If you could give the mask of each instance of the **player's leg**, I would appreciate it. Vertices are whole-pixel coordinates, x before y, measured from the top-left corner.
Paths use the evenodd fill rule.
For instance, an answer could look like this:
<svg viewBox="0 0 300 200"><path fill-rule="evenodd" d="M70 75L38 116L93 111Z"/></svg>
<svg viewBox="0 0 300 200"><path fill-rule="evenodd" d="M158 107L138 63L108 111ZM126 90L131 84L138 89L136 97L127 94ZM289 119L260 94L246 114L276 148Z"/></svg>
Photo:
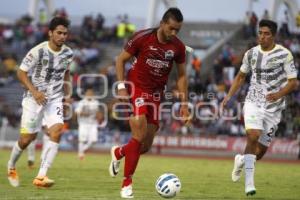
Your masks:
<svg viewBox="0 0 300 200"><path fill-rule="evenodd" d="M42 150L40 159L42 160L44 155L45 155L45 147L46 147L48 142L50 139L48 131L48 127L47 127L45 119L43 119L42 122L42 127L43 139L42 137L43 143Z"/></svg>
<svg viewBox="0 0 300 200"><path fill-rule="evenodd" d="M158 125L159 107L160 101L158 100L154 101L153 99L147 99L147 102L141 101L142 103L139 108L135 108L135 112L143 113L145 114L135 116L130 119L130 125L132 132L132 138L131 143L135 142L135 148L132 143L131 150L124 149L125 155L125 161L124 178L121 193L121 197L129 198L128 196L123 194L127 192L132 194L132 181L131 179L134 173L135 169L137 165L140 154L145 153L150 150L152 145L155 134L158 129Z"/></svg>
<svg viewBox="0 0 300 200"><path fill-rule="evenodd" d="M88 138L88 127L84 126L85 125L80 124L78 130L78 156L80 160L83 160L85 155L85 150L86 146L85 148Z"/></svg>
<svg viewBox="0 0 300 200"><path fill-rule="evenodd" d="M51 166L58 151L60 138L61 138L63 127L63 114L62 103L63 102L60 101L56 102L52 102L47 104L44 115L44 118L48 128L48 131L50 139L46 146L45 147L45 153L42 158L40 168L37 176L32 183L36 186L41 187L51 187L54 183L54 181L48 178L47 175L48 170Z"/></svg>
<svg viewBox="0 0 300 200"><path fill-rule="evenodd" d="M44 131L43 138L43 143L41 155L40 159L43 160L44 155L45 157L46 150L45 152L48 143L50 140L49 133Z"/></svg>
<svg viewBox="0 0 300 200"><path fill-rule="evenodd" d="M10 184L14 187L18 187L19 185L19 178L18 174L16 170L16 164L20 157L23 151L31 142L31 141L35 140L36 136L36 134L28 134L22 133L24 134L21 134L17 142L15 143L11 152L10 158L7 165L8 175L8 179Z"/></svg>
<svg viewBox="0 0 300 200"><path fill-rule="evenodd" d="M111 161L109 167L109 172L110 176L114 177L118 174L121 160L125 155L125 149L130 149L132 145L135 146L134 142L135 143L139 144L140 142L135 139L132 132L132 137L130 141L126 144L122 146L113 146L110 151L111 155ZM146 118L145 114L147 113L147 107L144 105L135 106L134 101L135 103L135 99L139 98L139 92L141 92L142 91L137 91L137 87L134 91L138 94L131 99L131 102L133 106L133 114L139 119L133 119L133 117L131 117L129 121L145 121L142 123L146 123L145 127L147 125ZM137 129L135 123L130 123L130 126L135 126L132 128ZM141 100L142 104L144 104L144 99ZM134 134L138 135L137 133ZM143 132L145 132L144 129ZM138 131L133 131L136 132Z"/></svg>
<svg viewBox="0 0 300 200"><path fill-rule="evenodd" d="M132 179L140 157L141 144L145 137L146 137L147 131L147 118L146 118L145 114L142 115L134 116L129 119L131 120L129 120L132 133L132 137L128 143L122 148L125 156L124 173L123 183L122 184L121 197L125 198L129 198L133 196L132 189Z"/></svg>
<svg viewBox="0 0 300 200"><path fill-rule="evenodd" d="M251 130L247 130L247 143L244 154L244 158L245 178L245 193L248 195L253 195L257 192L256 191L254 184L254 175L255 169L256 155L256 151L259 145L258 140L261 134L262 134L262 130L254 129L249 129Z"/></svg>
<svg viewBox="0 0 300 200"><path fill-rule="evenodd" d="M265 111L263 124L264 128L263 132L261 135L259 139L259 142L257 146L256 152L257 160L260 160L264 156L267 151L268 147L269 147L274 136L278 128L278 125L281 119L281 110L278 111L273 113L267 112L266 113Z"/></svg>
<svg viewBox="0 0 300 200"><path fill-rule="evenodd" d="M88 139L86 145L84 146L84 150L85 152L94 144L98 141L98 129L97 125L92 125L88 126L91 128L89 128Z"/></svg>
<svg viewBox="0 0 300 200"><path fill-rule="evenodd" d="M142 143L141 152L141 154L147 153L150 150L153 143L153 141L158 129L158 125L157 124L149 123L148 122L147 129L147 133L146 137Z"/></svg>
<svg viewBox="0 0 300 200"><path fill-rule="evenodd" d="M35 152L36 140L33 141L29 144L27 148L28 160L28 166L31 170L34 166L35 158Z"/></svg>
<svg viewBox="0 0 300 200"><path fill-rule="evenodd" d="M147 152L151 149L153 142L155 136L159 128L159 122L160 112L159 114L160 108L160 98L154 98L150 100L147 105L148 112L147 113L147 132L146 136L143 141L142 144L141 150L141 154L143 154ZM159 97L163 96L161 92Z"/></svg>
<svg viewBox="0 0 300 200"><path fill-rule="evenodd" d="M50 140L45 147L45 153L42 159L39 171L37 176L32 183L36 186L41 187L50 187L54 184L54 180L49 179L47 176L48 169L51 167L55 157L58 151L60 138L62 133L63 125L64 124L58 123L53 125L49 127Z"/></svg>
<svg viewBox="0 0 300 200"><path fill-rule="evenodd" d="M22 114L21 121L20 135L18 140L14 145L7 165L8 171L8 179L11 185L15 187L19 186L19 178L16 169L16 164L24 149L26 149L29 144L34 140L36 139L37 132L41 129L41 124L42 106L37 105L35 101L33 99L29 98L24 98L22 102L22 106L23 110Z"/></svg>
<svg viewBox="0 0 300 200"><path fill-rule="evenodd" d="M245 150L243 155L237 155L235 158L234 168L232 172L232 180L235 181L239 180L244 165L245 173L245 193L248 195L252 195L256 193L256 190L254 184L254 176L256 157L256 150L258 147L258 141L263 129L264 129L263 124L263 115L262 110L255 105L256 104L246 103L244 106L244 118L247 137L247 142Z"/></svg>

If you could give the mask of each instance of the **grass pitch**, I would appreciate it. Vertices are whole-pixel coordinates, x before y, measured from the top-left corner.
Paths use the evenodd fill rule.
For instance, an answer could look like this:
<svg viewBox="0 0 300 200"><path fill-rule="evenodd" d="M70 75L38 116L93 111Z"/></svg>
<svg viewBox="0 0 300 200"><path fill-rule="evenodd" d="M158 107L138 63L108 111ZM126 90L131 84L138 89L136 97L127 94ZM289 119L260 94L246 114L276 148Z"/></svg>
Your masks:
<svg viewBox="0 0 300 200"><path fill-rule="evenodd" d="M156 180L162 173L169 172L175 173L180 179L182 184L181 193L174 199L187 200L209 200L214 199L218 200L225 199L231 200L244 199L273 200L300 200L300 163L293 164L289 163L256 162L256 174L255 178L257 194L251 197L246 197L244 191L244 175L239 182L235 183L231 182L232 160L220 160L185 158L175 158L147 155L141 157L134 179L134 199L143 200L150 200L163 199L156 192L154 186ZM33 170L27 169L27 155L24 153L18 163L17 167L21 180L21 186L17 188L10 187L6 177L6 164L8 160L10 151L0 149L0 193L0 200L7 200L15 199L20 200L48 200L52 199L65 200L108 200L121 199L119 195L123 171L122 170L117 178L111 178L108 173L108 167L110 160L110 154L87 154L85 161L79 161L75 152L71 153L67 152L60 152L56 158L53 166L49 171L48 176L55 180L56 184L51 188L47 189L37 189L31 184L38 171L38 165Z"/></svg>

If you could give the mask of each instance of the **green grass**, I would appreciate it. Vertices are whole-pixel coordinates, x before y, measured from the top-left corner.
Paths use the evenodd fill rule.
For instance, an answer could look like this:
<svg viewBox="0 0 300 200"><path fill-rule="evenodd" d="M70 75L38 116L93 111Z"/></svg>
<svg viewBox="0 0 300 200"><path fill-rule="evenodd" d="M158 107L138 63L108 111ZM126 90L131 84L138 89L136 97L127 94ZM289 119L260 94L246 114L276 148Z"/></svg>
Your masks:
<svg viewBox="0 0 300 200"><path fill-rule="evenodd" d="M180 194L175 198L180 200L226 199L230 200L245 199L274 200L300 200L300 164L258 162L256 164L256 174L255 178L257 191L256 195L252 197L246 197L244 193L244 177L237 183L232 183L230 178L231 174L232 164L232 160L214 160L183 158L176 158L149 156L142 156L134 178L134 191L135 199L143 200L148 199L154 200L157 199L163 200L156 193L154 186L156 180L163 172L172 172L179 176L182 184L182 189ZM81 162L77 159L75 152L71 153L60 152L57 157L48 175L56 181L56 185L49 189L37 189L32 185L32 181L38 170L37 166L33 171L27 168L26 154L22 155L17 167L21 180L21 185L17 189L10 186L6 178L6 165L10 152L6 150L0 150L0 183L0 199L7 200L15 199L22 200L41 200L60 199L64 200L68 199L73 200L79 199L84 200L107 200L120 199L119 193L122 177L122 173L116 178L109 177L107 168L111 157L107 154L88 154L85 160Z"/></svg>

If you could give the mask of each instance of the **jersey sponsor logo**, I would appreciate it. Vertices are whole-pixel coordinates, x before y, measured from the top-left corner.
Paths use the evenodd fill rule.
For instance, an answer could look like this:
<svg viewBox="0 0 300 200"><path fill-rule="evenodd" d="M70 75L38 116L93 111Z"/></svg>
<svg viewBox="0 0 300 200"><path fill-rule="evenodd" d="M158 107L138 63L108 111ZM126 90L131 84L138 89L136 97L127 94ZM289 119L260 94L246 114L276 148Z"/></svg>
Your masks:
<svg viewBox="0 0 300 200"><path fill-rule="evenodd" d="M31 120L27 122L26 126L29 128L35 128L37 125L37 121L34 119L29 119Z"/></svg>
<svg viewBox="0 0 300 200"><path fill-rule="evenodd" d="M272 57L274 58L270 58L267 62L268 64L271 63L269 64L276 63L279 59L276 58L278 57Z"/></svg>
<svg viewBox="0 0 300 200"><path fill-rule="evenodd" d="M297 70L294 64L293 63L289 65L290 71L291 72L296 72Z"/></svg>
<svg viewBox="0 0 300 200"><path fill-rule="evenodd" d="M159 69L168 68L168 66L169 62L165 61L158 60L154 59L147 59L146 62L149 66Z"/></svg>
<svg viewBox="0 0 300 200"><path fill-rule="evenodd" d="M144 99L142 98L139 98L135 99L135 106L138 107L145 105L144 104Z"/></svg>
<svg viewBox="0 0 300 200"><path fill-rule="evenodd" d="M159 50L158 49L152 46L152 45L148 47L150 48L148 49L155 51Z"/></svg>
<svg viewBox="0 0 300 200"><path fill-rule="evenodd" d="M25 65L30 65L32 63L33 59L34 59L32 54L30 53L31 54L27 54L29 55L25 57L24 62Z"/></svg>
<svg viewBox="0 0 300 200"><path fill-rule="evenodd" d="M47 65L49 61L50 60L44 59L42 61L43 66L47 66Z"/></svg>
<svg viewBox="0 0 300 200"><path fill-rule="evenodd" d="M167 50L165 53L165 59L168 60L172 60L174 57L174 51L172 50Z"/></svg>

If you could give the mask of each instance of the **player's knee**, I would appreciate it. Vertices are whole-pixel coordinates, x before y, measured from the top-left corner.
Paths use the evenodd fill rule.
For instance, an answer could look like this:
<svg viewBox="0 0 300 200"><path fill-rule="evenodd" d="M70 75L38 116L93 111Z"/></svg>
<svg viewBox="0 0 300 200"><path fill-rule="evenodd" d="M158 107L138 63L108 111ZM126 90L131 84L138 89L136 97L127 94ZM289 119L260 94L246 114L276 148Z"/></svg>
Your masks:
<svg viewBox="0 0 300 200"><path fill-rule="evenodd" d="M249 131L247 134L247 141L251 143L257 143L260 135L260 132L256 131Z"/></svg>
<svg viewBox="0 0 300 200"><path fill-rule="evenodd" d="M141 154L148 153L146 152L150 151L153 141L152 139L151 141L149 141L142 143Z"/></svg>
<svg viewBox="0 0 300 200"><path fill-rule="evenodd" d="M18 142L19 145L21 149L23 149L27 148L28 145L34 140L35 140L36 137L32 136L27 136L29 137L21 137Z"/></svg>
<svg viewBox="0 0 300 200"><path fill-rule="evenodd" d="M151 149L151 145L143 145L141 149L141 154L145 154L146 153Z"/></svg>
<svg viewBox="0 0 300 200"><path fill-rule="evenodd" d="M57 142L59 142L61 137L63 133L63 125L56 125L52 127L51 127L48 132L49 132L49 135L52 141Z"/></svg>

